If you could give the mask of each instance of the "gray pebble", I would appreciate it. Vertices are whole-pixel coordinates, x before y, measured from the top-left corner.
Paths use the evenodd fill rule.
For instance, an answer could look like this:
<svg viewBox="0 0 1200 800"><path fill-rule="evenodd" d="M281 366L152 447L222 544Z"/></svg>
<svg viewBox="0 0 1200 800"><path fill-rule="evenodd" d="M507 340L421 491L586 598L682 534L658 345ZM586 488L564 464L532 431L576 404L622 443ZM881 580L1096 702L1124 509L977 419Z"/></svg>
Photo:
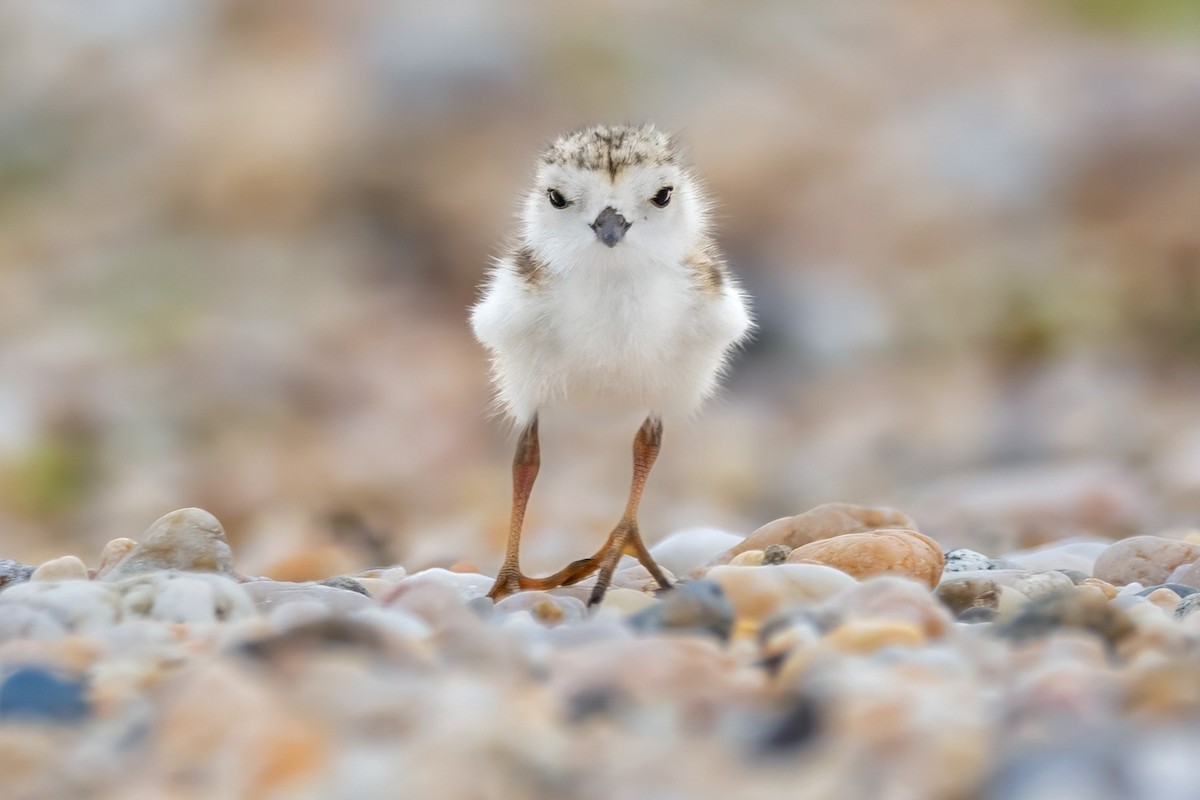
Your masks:
<svg viewBox="0 0 1200 800"><path fill-rule="evenodd" d="M1200 593L1193 592L1179 602L1176 607L1174 614L1177 619L1182 619L1198 609L1200 609Z"/></svg>
<svg viewBox="0 0 1200 800"><path fill-rule="evenodd" d="M319 585L355 592L370 597L369 593L365 587L359 582L353 578L346 576L336 576L320 581Z"/></svg>
<svg viewBox="0 0 1200 800"><path fill-rule="evenodd" d="M629 618L628 622L636 630L648 633L671 631L681 632L710 633L726 641L733 631L734 611L732 604L719 585L711 581L699 580L680 584L664 595L660 601Z"/></svg>
<svg viewBox="0 0 1200 800"><path fill-rule="evenodd" d="M8 559L0 559L0 591L9 586L29 581L36 568L34 566L25 564Z"/></svg>
<svg viewBox="0 0 1200 800"><path fill-rule="evenodd" d="M1138 592L1137 596L1147 596L1154 591L1161 588L1165 588L1172 591L1181 598L1189 596L1198 592L1196 588L1176 583L1164 583L1148 587Z"/></svg>

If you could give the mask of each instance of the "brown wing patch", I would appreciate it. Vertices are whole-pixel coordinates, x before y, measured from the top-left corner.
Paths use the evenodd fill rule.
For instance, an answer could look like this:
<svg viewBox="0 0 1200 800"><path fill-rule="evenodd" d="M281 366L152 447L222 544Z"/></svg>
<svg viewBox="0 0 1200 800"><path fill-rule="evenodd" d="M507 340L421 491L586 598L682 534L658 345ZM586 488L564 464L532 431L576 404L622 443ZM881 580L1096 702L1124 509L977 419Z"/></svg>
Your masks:
<svg viewBox="0 0 1200 800"><path fill-rule="evenodd" d="M513 267L518 276L530 286L535 287L540 285L546 274L546 268L542 261L537 259L529 248L521 248L512 257Z"/></svg>
<svg viewBox="0 0 1200 800"><path fill-rule="evenodd" d="M728 282L728 275L726 266L718 256L707 250L698 250L689 255L684 262L692 273L698 289L704 293L717 294L723 290Z"/></svg>

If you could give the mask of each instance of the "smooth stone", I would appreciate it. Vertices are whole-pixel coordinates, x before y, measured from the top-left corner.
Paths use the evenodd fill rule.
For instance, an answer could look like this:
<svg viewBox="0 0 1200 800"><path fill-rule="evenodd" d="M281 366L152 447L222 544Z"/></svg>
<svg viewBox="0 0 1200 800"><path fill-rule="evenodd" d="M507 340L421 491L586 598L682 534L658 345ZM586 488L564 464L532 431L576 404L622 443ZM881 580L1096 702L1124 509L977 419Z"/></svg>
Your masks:
<svg viewBox="0 0 1200 800"><path fill-rule="evenodd" d="M1089 575L1080 571L1071 569L1059 569L1054 571L1059 572L1065 575L1071 580L1073 584L1077 586L1081 584L1085 581L1091 579Z"/></svg>
<svg viewBox="0 0 1200 800"><path fill-rule="evenodd" d="M1069 592L1049 594L1029 601L1013 618L999 624L997 631L1000 635L1020 641L1041 637L1063 629L1083 630L1099 636L1111 645L1115 645L1134 631L1134 624L1126 610L1120 608L1113 602L1096 598L1092 593Z"/></svg>
<svg viewBox="0 0 1200 800"><path fill-rule="evenodd" d="M241 619L257 614L254 601L241 584L228 577L212 573L156 572L137 575L111 585L121 593L121 609L126 619L143 618L176 623L205 623Z"/></svg>
<svg viewBox="0 0 1200 800"><path fill-rule="evenodd" d="M137 547L137 542L131 539L122 537L109 541L102 550L96 572L96 578L101 578L108 574L115 566Z"/></svg>
<svg viewBox="0 0 1200 800"><path fill-rule="evenodd" d="M913 530L882 530L868 533L851 533L811 543L793 550L789 557L790 562L809 560L827 564L859 579L885 574L902 575L925 583L931 588L936 587L943 573L944 555L935 541Z"/></svg>
<svg viewBox="0 0 1200 800"><path fill-rule="evenodd" d="M1084 587L1094 587L1103 593L1107 599L1112 599L1118 595L1118 591L1115 587L1108 583L1095 578L1088 578L1080 583L1079 586Z"/></svg>
<svg viewBox="0 0 1200 800"><path fill-rule="evenodd" d="M1175 570L1169 578L1169 582L1181 584L1200 591L1200 562L1193 562L1192 564L1183 566Z"/></svg>
<svg viewBox="0 0 1200 800"><path fill-rule="evenodd" d="M348 619L369 624L381 629L392 638L407 641L427 640L432 634L432 628L417 616L392 608L386 609L374 606L352 612L348 615Z"/></svg>
<svg viewBox="0 0 1200 800"><path fill-rule="evenodd" d="M104 576L103 580L113 582L143 573L168 570L188 572L211 572L234 576L232 554L221 525L211 513L197 508L186 508L168 513L154 522L142 537L141 542Z"/></svg>
<svg viewBox="0 0 1200 800"><path fill-rule="evenodd" d="M395 587L394 583L378 578L374 578L359 576L354 579L367 591L369 597L376 599L380 599L387 595Z"/></svg>
<svg viewBox="0 0 1200 800"><path fill-rule="evenodd" d="M1148 593L1143 595L1152 604L1158 607L1168 614L1173 614L1181 600L1180 596L1169 588L1163 587L1159 587Z"/></svg>
<svg viewBox="0 0 1200 800"><path fill-rule="evenodd" d="M1065 592L1072 590L1075 584L1069 576L1056 571L1036 573L1013 579L1008 585L1030 599L1034 599L1050 594Z"/></svg>
<svg viewBox="0 0 1200 800"><path fill-rule="evenodd" d="M925 584L909 578L894 576L878 576L865 580L830 600L820 609L847 622L858 620L884 620L900 622L916 626L923 637L934 638L944 635L952 624L952 617Z"/></svg>
<svg viewBox="0 0 1200 800"><path fill-rule="evenodd" d="M1095 563L1100 554L1111 545L1112 541L1104 540L1077 538L1064 540L1037 547L1011 553L1003 556L1002 560L1018 568L1036 572L1042 572L1056 570L1074 570L1090 576L1094 574Z"/></svg>
<svg viewBox="0 0 1200 800"><path fill-rule="evenodd" d="M654 596L638 591L617 587L608 589L601 603L601 609L615 612L623 617L635 614L660 602Z"/></svg>
<svg viewBox="0 0 1200 800"><path fill-rule="evenodd" d="M734 607L719 584L711 580L698 580L680 584L665 594L660 601L629 618L628 622L632 628L643 633L690 633L711 634L724 641L729 639L734 627Z"/></svg>
<svg viewBox="0 0 1200 800"><path fill-rule="evenodd" d="M988 608L981 606L975 606L965 610L956 617L956 621L968 624L977 624L994 622L999 616L998 612L994 609Z"/></svg>
<svg viewBox="0 0 1200 800"><path fill-rule="evenodd" d="M86 718L90 711L86 697L87 685L83 679L66 677L39 666L26 666L11 672L0 684L0 720L34 721L64 723L77 722Z"/></svg>
<svg viewBox="0 0 1200 800"><path fill-rule="evenodd" d="M36 568L32 566L8 559L0 559L0 592L8 587L29 581Z"/></svg>
<svg viewBox="0 0 1200 800"><path fill-rule="evenodd" d="M48 583L24 583L9 588L0 594L0 615L7 613L7 604L19 604L33 609L47 612L70 630L87 631L105 628L116 624L120 617L120 593L110 585L91 581L63 581Z"/></svg>
<svg viewBox="0 0 1200 800"><path fill-rule="evenodd" d="M764 550L771 545L780 544L794 549L816 541L854 533L860 533L881 529L915 529L916 525L913 520L901 512L890 508L873 508L841 503L831 503L821 505L798 515L777 519L759 528L719 558L717 563L726 563L739 553L749 550Z"/></svg>
<svg viewBox="0 0 1200 800"><path fill-rule="evenodd" d="M948 573L968 571L983 571L997 568L994 561L988 556L973 550L960 548L947 552L944 556L945 560L944 571Z"/></svg>
<svg viewBox="0 0 1200 800"><path fill-rule="evenodd" d="M315 601L327 607L331 613L341 614L372 606L373 602L370 598L358 593L321 585L316 583L295 583L264 580L244 582L241 586L261 612L268 612L272 609L288 603L304 601Z"/></svg>
<svg viewBox="0 0 1200 800"><path fill-rule="evenodd" d="M611 586L649 593L655 593L661 588L659 583L650 574L644 566L636 564L617 570L613 576ZM674 585L677 579L672 571L664 568L663 571L669 585ZM586 592L590 594L590 587ZM575 587L564 587L570 589Z"/></svg>
<svg viewBox="0 0 1200 800"><path fill-rule="evenodd" d="M1194 593L1184 598L1176 605L1174 614L1177 619L1182 619L1188 616L1198 609L1200 609L1200 593Z"/></svg>
<svg viewBox="0 0 1200 800"><path fill-rule="evenodd" d="M936 589L936 595L954 615L960 616L968 609L980 607L995 611L999 606L999 584L992 580L980 578L967 578L955 580L943 579Z"/></svg>
<svg viewBox="0 0 1200 800"><path fill-rule="evenodd" d="M740 553L733 557L728 563L733 566L762 566L765 561L765 551L761 550L749 550Z"/></svg>
<svg viewBox="0 0 1200 800"><path fill-rule="evenodd" d="M350 591L369 597L372 595L362 583L355 579L347 576L337 576L318 581L319 585Z"/></svg>
<svg viewBox="0 0 1200 800"><path fill-rule="evenodd" d="M1195 563L1200 557L1200 545L1156 536L1136 536L1113 543L1100 554L1096 561L1093 576L1120 587L1135 582L1145 585L1154 585L1166 582L1175 570L1182 565ZM1176 578L1178 582L1187 584L1188 581Z"/></svg>
<svg viewBox="0 0 1200 800"><path fill-rule="evenodd" d="M34 582L44 582L68 580L88 580L88 569L82 560L75 556L69 555L45 562L38 567L31 575L30 580Z"/></svg>
<svg viewBox="0 0 1200 800"><path fill-rule="evenodd" d="M370 569L356 574L354 577L360 580L364 578L375 580L381 580L393 584L397 584L408 576L407 570L402 566L391 566L393 567Z"/></svg>
<svg viewBox="0 0 1200 800"><path fill-rule="evenodd" d="M791 551L789 546L781 544L772 544L767 547L763 554L763 565L776 565L786 563Z"/></svg>
<svg viewBox="0 0 1200 800"><path fill-rule="evenodd" d="M463 602L485 596L494 582L493 578L477 573L461 573L435 567L415 573L400 581L398 587L411 587L426 583L447 587L453 590Z"/></svg>
<svg viewBox="0 0 1200 800"><path fill-rule="evenodd" d="M277 632L283 632L311 624L330 617L332 613L329 607L317 600L295 600L272 608L267 615L267 620L272 629Z"/></svg>
<svg viewBox="0 0 1200 800"><path fill-rule="evenodd" d="M904 621L889 619L861 619L846 623L836 628L825 637L825 643L840 651L855 654L868 654L885 647L916 647L925 642L925 636L919 626Z"/></svg>
<svg viewBox="0 0 1200 800"><path fill-rule="evenodd" d="M19 639L38 640L56 639L68 634L68 627L59 616L46 610L27 606L23 604L9 604L0 605L0 643Z"/></svg>
<svg viewBox="0 0 1200 800"><path fill-rule="evenodd" d="M1180 598L1186 597L1199 591L1195 588L1181 584L1173 583L1165 583L1158 585L1147 587L1136 593L1142 596L1146 596L1155 590L1163 588L1168 589L1175 593Z"/></svg>
<svg viewBox="0 0 1200 800"><path fill-rule="evenodd" d="M741 535L714 528L697 528L677 532L667 536L650 548L651 555L660 566L678 576L686 576L697 568L709 564L713 559L737 545L745 538Z"/></svg>
<svg viewBox="0 0 1200 800"><path fill-rule="evenodd" d="M540 591L522 591L506 597L495 603L494 610L502 614L511 614L524 611L529 613L532 619L544 626L575 623L587 618L587 605L575 596L555 595Z"/></svg>
<svg viewBox="0 0 1200 800"><path fill-rule="evenodd" d="M789 563L766 568L723 565L710 568L704 577L720 585L733 605L737 617L761 621L778 610L789 605L820 602L858 583L854 578L832 567L816 564L795 564Z"/></svg>

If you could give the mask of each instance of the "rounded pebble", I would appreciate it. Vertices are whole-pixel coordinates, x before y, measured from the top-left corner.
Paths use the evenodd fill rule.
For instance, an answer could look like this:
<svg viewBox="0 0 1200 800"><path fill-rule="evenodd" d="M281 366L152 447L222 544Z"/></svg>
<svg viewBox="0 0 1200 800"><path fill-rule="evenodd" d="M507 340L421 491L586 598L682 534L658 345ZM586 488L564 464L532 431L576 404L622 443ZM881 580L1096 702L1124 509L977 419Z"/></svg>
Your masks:
<svg viewBox="0 0 1200 800"><path fill-rule="evenodd" d="M810 560L829 565L859 579L878 575L893 574L906 576L924 582L931 588L937 585L943 572L944 556L936 542L920 533L909 530L883 530L867 533L852 533L807 544L792 551L788 561Z"/></svg>

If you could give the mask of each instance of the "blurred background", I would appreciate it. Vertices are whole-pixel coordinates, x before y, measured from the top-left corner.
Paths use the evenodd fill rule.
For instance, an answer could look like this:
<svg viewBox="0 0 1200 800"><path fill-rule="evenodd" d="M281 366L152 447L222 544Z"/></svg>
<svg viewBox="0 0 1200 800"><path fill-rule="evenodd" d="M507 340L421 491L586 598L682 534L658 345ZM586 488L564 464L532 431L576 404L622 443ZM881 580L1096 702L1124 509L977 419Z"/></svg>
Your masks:
<svg viewBox="0 0 1200 800"><path fill-rule="evenodd" d="M466 561L494 569L507 525L511 439L489 412L486 362L465 321L483 271L503 244L538 148L561 130L603 121L650 121L682 132L718 203L721 244L756 300L759 335L737 362L724 393L696 422L670 428L643 510L649 540L685 527L712 526L747 533L768 520L832 500L900 506L947 546L968 544L993 552L1073 534L1123 535L1200 520L1200 4L1193 0L929 0L534 3L275 0L7 0L0 12L0 555L32 562L71 552L92 563L106 539L138 535L158 516L179 506L202 505L224 521L244 572L290 578L397 562L413 568ZM597 548L625 502L633 425L551 418L543 426L543 467L527 528L525 564L535 573Z"/></svg>

